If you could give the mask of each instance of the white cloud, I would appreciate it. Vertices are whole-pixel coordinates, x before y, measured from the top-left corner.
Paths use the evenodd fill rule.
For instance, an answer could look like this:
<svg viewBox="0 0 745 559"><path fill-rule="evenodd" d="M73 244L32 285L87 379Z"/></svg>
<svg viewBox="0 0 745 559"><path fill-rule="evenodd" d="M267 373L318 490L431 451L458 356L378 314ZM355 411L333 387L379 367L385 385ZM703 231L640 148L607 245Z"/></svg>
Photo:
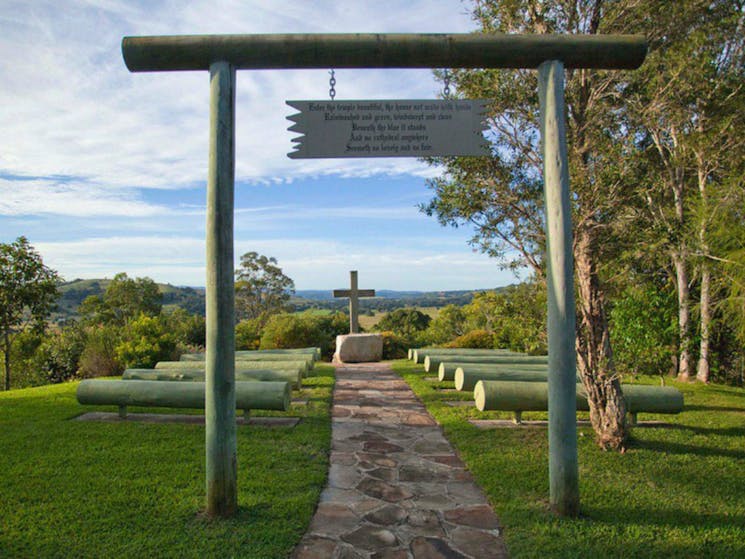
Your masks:
<svg viewBox="0 0 745 559"><path fill-rule="evenodd" d="M241 254L252 251L275 257L285 273L296 280L298 289L322 289L344 284L349 270L357 269L365 287L400 290L427 290L487 288L514 282L515 278L510 272L500 271L495 262L480 254L474 254L465 247L449 246L418 249L398 246L392 242L382 241L378 247L360 247L353 239L336 241L321 239L304 239L284 238L271 240L238 239L235 244L236 265ZM57 270L67 279L79 277L111 277L124 270L131 276L148 276L158 281L181 285L204 285L205 269L205 245L203 239L152 236L99 238L68 242L37 242L35 247L43 256L46 264ZM407 246L423 246L422 239L407 239Z"/></svg>
<svg viewBox="0 0 745 559"><path fill-rule="evenodd" d="M133 218L149 217L170 211L166 208L149 204L138 199L138 194L131 189L107 188L96 185L69 181L65 179L46 179L12 180L0 178L0 216L56 215L74 217L96 217L117 216Z"/></svg>

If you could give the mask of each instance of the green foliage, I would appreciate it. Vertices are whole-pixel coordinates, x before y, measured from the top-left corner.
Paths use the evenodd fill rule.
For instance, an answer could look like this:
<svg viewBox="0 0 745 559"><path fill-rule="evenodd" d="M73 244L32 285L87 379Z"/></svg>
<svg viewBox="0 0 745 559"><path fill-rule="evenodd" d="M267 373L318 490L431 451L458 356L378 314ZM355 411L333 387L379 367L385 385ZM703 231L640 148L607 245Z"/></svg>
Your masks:
<svg viewBox="0 0 745 559"><path fill-rule="evenodd" d="M122 326L131 320L141 315L156 316L160 313L162 297L156 283L150 277L130 279L126 273L118 273L109 283L103 296L92 295L83 300L78 311L84 321L88 324L104 323Z"/></svg>
<svg viewBox="0 0 745 559"><path fill-rule="evenodd" d="M176 360L177 356L177 339L175 333L169 329L166 321L159 317L152 317L142 314L137 318L130 321L121 333L121 339L114 349L116 360L124 368L153 368L158 361Z"/></svg>
<svg viewBox="0 0 745 559"><path fill-rule="evenodd" d="M286 311L291 296L294 292L294 282L282 272L275 258L261 255L255 252L249 252L242 255L240 266L236 271L235 294L236 315L240 318L253 319Z"/></svg>
<svg viewBox="0 0 745 559"><path fill-rule="evenodd" d="M243 320L236 325L235 333L236 339L236 350L257 350L260 346L264 320L261 318Z"/></svg>
<svg viewBox="0 0 745 559"><path fill-rule="evenodd" d="M493 333L493 347L505 348L529 354L545 354L547 350L547 336L546 315L547 297L545 287L542 283L533 281L510 286L499 291L489 291L476 294L471 304L463 308L470 329L479 329Z"/></svg>
<svg viewBox="0 0 745 559"><path fill-rule="evenodd" d="M46 336L34 356L34 367L42 377L46 383L59 383L69 381L77 378L80 359L86 345L86 335L83 329L78 325L74 323L50 333Z"/></svg>
<svg viewBox="0 0 745 559"><path fill-rule="evenodd" d="M432 320L430 316L414 308L401 308L388 313L377 323L376 328L381 331L391 331L401 336L406 339L413 339L419 333L426 330Z"/></svg>
<svg viewBox="0 0 745 559"><path fill-rule="evenodd" d="M321 314L309 312L294 314L283 313L270 317L262 333L260 345L260 349L273 349L307 347L320 347L323 355L329 357L334 352L336 336L348 332L348 318L343 313Z"/></svg>
<svg viewBox="0 0 745 559"><path fill-rule="evenodd" d="M86 328L86 341L85 346L80 357L78 373L81 378L86 378L121 375L123 368L116 355L116 348L121 338L121 327L111 324L98 324Z"/></svg>
<svg viewBox="0 0 745 559"><path fill-rule="evenodd" d="M410 346L405 338L391 331L384 331L380 333L383 340L383 347L382 358L386 360L395 359L400 359L406 357L408 349Z"/></svg>
<svg viewBox="0 0 745 559"><path fill-rule="evenodd" d="M57 296L58 275L55 271L45 266L40 255L35 251L26 238L21 236L11 243L0 243L0 342L4 356L4 389L9 391L11 382L11 354L14 337L29 326L41 330L45 327L44 321L54 307Z"/></svg>
<svg viewBox="0 0 745 559"><path fill-rule="evenodd" d="M277 428L254 425L237 427L239 512L236 518L212 522L200 515L204 505L204 429L193 425L70 421L87 411L116 411L116 407L80 406L75 399L76 383L13 391L0 395L0 470L4 475L0 490L0 555L4 558L59 558L168 557L187 559L228 557L270 559L287 558L306 530L327 477L331 427L329 410L334 369L316 364L313 377L304 379L300 397L309 399L306 406L294 406L290 412L251 412L256 415L289 415L303 418L295 428ZM173 413L202 413L197 410L155 410ZM153 408L129 408L132 413L153 412Z"/></svg>
<svg viewBox="0 0 745 559"><path fill-rule="evenodd" d="M676 320L676 295L672 289L651 284L636 286L629 286L614 303L610 316L614 345L614 357L620 372L626 372L655 375L667 374L673 367L676 350L677 325Z"/></svg>
<svg viewBox="0 0 745 559"><path fill-rule="evenodd" d="M440 310L435 318L430 323L426 333L426 338L429 344L442 344L450 341L462 335L466 332L467 328L466 322L467 318L464 309L455 305L447 305Z"/></svg>
<svg viewBox="0 0 745 559"><path fill-rule="evenodd" d="M191 314L185 310L179 307L175 307L168 310L162 310L161 318L168 332L172 334L177 343L194 348L201 348L205 347L206 326L205 318L201 315Z"/></svg>
<svg viewBox="0 0 745 559"><path fill-rule="evenodd" d="M446 347L459 348L493 349L495 347L494 342L494 336L490 331L476 329L458 337L450 342Z"/></svg>

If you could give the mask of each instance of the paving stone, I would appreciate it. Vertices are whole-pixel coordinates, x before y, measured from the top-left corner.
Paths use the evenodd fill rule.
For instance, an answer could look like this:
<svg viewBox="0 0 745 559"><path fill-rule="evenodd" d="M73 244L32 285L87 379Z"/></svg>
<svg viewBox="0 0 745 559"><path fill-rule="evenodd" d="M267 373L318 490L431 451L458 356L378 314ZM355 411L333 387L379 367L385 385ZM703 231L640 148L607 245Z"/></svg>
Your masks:
<svg viewBox="0 0 745 559"><path fill-rule="evenodd" d="M291 559L328 559L332 556L337 544L335 540L324 538L314 537L305 537L295 549Z"/></svg>
<svg viewBox="0 0 745 559"><path fill-rule="evenodd" d="M446 440L442 439L438 441L428 440L423 440L416 443L413 448L415 452L426 455L433 454L440 454L450 452L452 452L452 448Z"/></svg>
<svg viewBox="0 0 745 559"><path fill-rule="evenodd" d="M383 441L370 441L365 443L363 448L366 452L381 453L385 454L392 453L400 452L405 449L399 445Z"/></svg>
<svg viewBox="0 0 745 559"><path fill-rule="evenodd" d="M352 466L357 463L357 459L353 453L347 453L335 451L332 451L329 459L331 464L337 464L347 466Z"/></svg>
<svg viewBox="0 0 745 559"><path fill-rule="evenodd" d="M426 482L443 481L447 480L451 477L448 472L439 471L434 468L429 469L425 467L421 467L412 465L403 465L399 471L399 480L409 482Z"/></svg>
<svg viewBox="0 0 745 559"><path fill-rule="evenodd" d="M371 555L371 559L410 559L412 556L405 550L397 549L399 550L388 550L381 552L376 552Z"/></svg>
<svg viewBox="0 0 745 559"><path fill-rule="evenodd" d="M464 464L458 456L454 454L444 454L440 455L428 455L424 456L425 459L431 461L448 466L455 468L463 468L466 466Z"/></svg>
<svg viewBox="0 0 745 559"><path fill-rule="evenodd" d="M346 505L337 503L320 503L314 515L309 528L309 532L317 535L338 537L342 534L354 529L359 523L359 518Z"/></svg>
<svg viewBox="0 0 745 559"><path fill-rule="evenodd" d="M467 554L480 559L507 559L509 556L502 539L492 533L482 530L465 527L458 527L450 532L451 544L459 550Z"/></svg>
<svg viewBox="0 0 745 559"><path fill-rule="evenodd" d="M370 477L381 480L390 482L395 480L397 476L396 470L391 468L377 468L366 473Z"/></svg>
<svg viewBox="0 0 745 559"><path fill-rule="evenodd" d="M357 485L356 489L361 492L369 496L391 502L397 502L412 497L413 493L403 486L390 484L381 480L377 480L370 478L365 478Z"/></svg>
<svg viewBox="0 0 745 559"><path fill-rule="evenodd" d="M329 487L345 489L350 489L357 485L362 478L362 474L355 469L339 464L331 464L329 468L328 483Z"/></svg>
<svg viewBox="0 0 745 559"><path fill-rule="evenodd" d="M407 518L408 514L401 506L390 504L365 515L364 520L379 525L390 526L401 523L403 521Z"/></svg>
<svg viewBox="0 0 745 559"><path fill-rule="evenodd" d="M363 555L358 552L353 546L349 545L344 545L342 544L337 550L335 555L334 555L333 559L367 559L368 555L367 554Z"/></svg>
<svg viewBox="0 0 745 559"><path fill-rule="evenodd" d="M415 539L411 542L410 546L414 559L469 559L468 557L453 549L443 540L438 538L420 537Z"/></svg>
<svg viewBox="0 0 745 559"><path fill-rule="evenodd" d="M486 500L485 496L481 490L472 482L449 482L447 486L448 495L461 505L475 505L484 504Z"/></svg>
<svg viewBox="0 0 745 559"><path fill-rule="evenodd" d="M355 546L367 550L376 551L382 548L397 546L398 542L396 536L388 529L372 525L366 524L361 526L354 531L342 536L342 540Z"/></svg>
<svg viewBox="0 0 745 559"><path fill-rule="evenodd" d="M431 510L419 509L415 509L408 512L407 525L416 528L415 532L419 535L428 536L445 537L445 532L440 523L439 518L435 512Z"/></svg>
<svg viewBox="0 0 745 559"><path fill-rule="evenodd" d="M489 505L474 505L476 506L461 507L444 512L444 519L451 523L461 525L490 530L499 529L499 521Z"/></svg>

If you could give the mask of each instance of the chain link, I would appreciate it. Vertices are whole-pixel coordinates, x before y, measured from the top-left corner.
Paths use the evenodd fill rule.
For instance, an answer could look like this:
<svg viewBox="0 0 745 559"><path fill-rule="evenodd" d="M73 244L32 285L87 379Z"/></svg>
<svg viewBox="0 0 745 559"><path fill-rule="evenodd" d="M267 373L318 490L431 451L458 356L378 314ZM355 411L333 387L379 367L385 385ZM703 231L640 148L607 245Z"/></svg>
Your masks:
<svg viewBox="0 0 745 559"><path fill-rule="evenodd" d="M449 98L451 93L450 86L451 77L448 69L445 69L443 79L444 82L443 95L444 98Z"/></svg>
<svg viewBox="0 0 745 559"><path fill-rule="evenodd" d="M330 73L329 85L330 87L329 91L330 99L333 101L336 95L335 85L337 84L335 77L335 72L332 68L329 73Z"/></svg>

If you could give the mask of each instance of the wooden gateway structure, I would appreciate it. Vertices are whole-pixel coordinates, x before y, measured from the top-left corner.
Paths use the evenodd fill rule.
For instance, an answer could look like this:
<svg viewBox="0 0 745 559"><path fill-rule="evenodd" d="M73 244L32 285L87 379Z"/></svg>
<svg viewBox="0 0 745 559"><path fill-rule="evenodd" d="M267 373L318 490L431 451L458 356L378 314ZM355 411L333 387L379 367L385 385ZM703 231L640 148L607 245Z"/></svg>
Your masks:
<svg viewBox="0 0 745 559"><path fill-rule="evenodd" d="M237 509L237 470L234 357L234 257L233 238L236 70L268 69L385 68L525 68L538 70L547 238L548 330L549 485L551 506L561 515L575 516L579 511L576 417L575 322L571 215L565 133L564 94L564 68L614 69L636 69L646 57L646 39L642 36L504 35L490 34L274 34L250 35L124 37L122 44L123 57L131 72L168 71L210 71L210 140L207 189L206 268L206 311L207 325L205 378L206 466L206 512L213 516L231 516Z"/></svg>

